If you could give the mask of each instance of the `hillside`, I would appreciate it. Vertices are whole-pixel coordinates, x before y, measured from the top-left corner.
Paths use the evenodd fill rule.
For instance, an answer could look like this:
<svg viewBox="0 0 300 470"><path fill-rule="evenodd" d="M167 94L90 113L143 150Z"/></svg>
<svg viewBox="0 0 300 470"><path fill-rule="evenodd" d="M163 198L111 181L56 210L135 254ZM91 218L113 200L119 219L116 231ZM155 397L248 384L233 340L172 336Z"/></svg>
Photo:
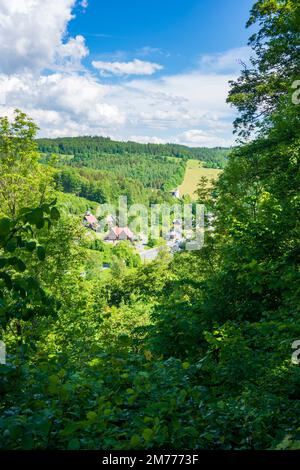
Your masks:
<svg viewBox="0 0 300 470"><path fill-rule="evenodd" d="M89 160L91 164L98 165L95 161L95 156L114 155L131 155L165 157L175 157L189 159L197 159L203 161L208 166L214 168L223 168L226 164L227 159L230 149L218 147L214 148L196 147L194 148L176 144L144 144L133 142L123 142L111 140L110 138L98 136L83 136L81 137L70 137L51 139L38 139L37 141L41 152L46 153L54 153L64 155L70 155L74 157L74 162L79 163L85 162Z"/></svg>
<svg viewBox="0 0 300 470"><path fill-rule="evenodd" d="M42 162L57 166L58 171L56 179L63 191L100 203L107 202L116 202L119 196L126 195L129 201L135 203L157 203L168 200L168 191L181 185L185 194L188 194L194 198L194 193L200 178L204 174L217 173L217 170L206 171L204 167L213 168L223 168L227 160L228 149L191 148L174 144L141 144L133 142L117 142L108 138L84 136L86 137L77 137L37 140L42 157ZM192 167L186 171L186 161L196 161L202 159L201 171L195 171ZM57 155L54 162L53 154Z"/></svg>
<svg viewBox="0 0 300 470"><path fill-rule="evenodd" d="M119 196L127 196L129 203L141 203L148 204L151 196L153 192L148 189L138 180L117 174L113 171L101 171L86 167L79 168L75 168L66 165L58 166L56 168L55 180L59 189L65 193L70 193L97 203L117 203Z"/></svg>

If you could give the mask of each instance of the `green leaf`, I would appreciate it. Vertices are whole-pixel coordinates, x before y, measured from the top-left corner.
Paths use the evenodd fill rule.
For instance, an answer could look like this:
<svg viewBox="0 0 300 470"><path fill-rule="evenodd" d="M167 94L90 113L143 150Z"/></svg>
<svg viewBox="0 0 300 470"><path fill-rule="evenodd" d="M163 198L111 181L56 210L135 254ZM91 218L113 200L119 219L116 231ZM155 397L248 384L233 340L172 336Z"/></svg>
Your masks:
<svg viewBox="0 0 300 470"><path fill-rule="evenodd" d="M13 252L15 251L17 247L17 243L15 239L11 239L6 245L6 247L5 247L7 251L12 253Z"/></svg>
<svg viewBox="0 0 300 470"><path fill-rule="evenodd" d="M76 450L80 449L80 441L76 438L75 438L70 441L69 440L68 446L68 450Z"/></svg>
<svg viewBox="0 0 300 470"><path fill-rule="evenodd" d="M58 220L60 218L60 214L57 208L56 207L52 207L51 209L50 216L52 220Z"/></svg>
<svg viewBox="0 0 300 470"><path fill-rule="evenodd" d="M11 258L7 261L13 266L16 271L20 272L24 272L26 270L26 266L24 262L19 258L15 257Z"/></svg>
<svg viewBox="0 0 300 470"><path fill-rule="evenodd" d="M54 374L50 376L49 377L49 383L53 385L56 385L60 383L60 380L58 376Z"/></svg>
<svg viewBox="0 0 300 470"><path fill-rule="evenodd" d="M149 428L145 428L142 433L142 435L144 439L146 442L150 441L151 437L152 439L153 434L153 430Z"/></svg>
<svg viewBox="0 0 300 470"><path fill-rule="evenodd" d="M42 229L44 227L45 221L42 217L40 220L39 218L35 224L38 229Z"/></svg>
<svg viewBox="0 0 300 470"><path fill-rule="evenodd" d="M30 450L34 448L34 441L32 437L33 436L25 436L22 440L22 448L25 450Z"/></svg>
<svg viewBox="0 0 300 470"><path fill-rule="evenodd" d="M38 246L37 249L37 256L40 261L43 261L45 259L46 255L45 248L42 246Z"/></svg>
<svg viewBox="0 0 300 470"><path fill-rule="evenodd" d="M86 414L86 416L88 420L93 422L97 420L97 416L98 417L96 412L90 411Z"/></svg>
<svg viewBox="0 0 300 470"><path fill-rule="evenodd" d="M26 243L26 247L27 251L32 252L35 250L36 246L36 242L34 241L30 241Z"/></svg>
<svg viewBox="0 0 300 470"><path fill-rule="evenodd" d="M11 220L9 218L5 217L0 219L0 236L6 236L9 232L11 228Z"/></svg>
<svg viewBox="0 0 300 470"><path fill-rule="evenodd" d="M139 436L135 434L135 435L132 436L130 440L130 446L134 448L138 446L140 443L140 436Z"/></svg>
<svg viewBox="0 0 300 470"><path fill-rule="evenodd" d="M0 279L3 279L7 288L10 289L12 289L12 281L10 276L5 272L0 272Z"/></svg>
<svg viewBox="0 0 300 470"><path fill-rule="evenodd" d="M37 208L26 214L26 219L28 222L37 226L39 224L43 221L43 211L41 208Z"/></svg>

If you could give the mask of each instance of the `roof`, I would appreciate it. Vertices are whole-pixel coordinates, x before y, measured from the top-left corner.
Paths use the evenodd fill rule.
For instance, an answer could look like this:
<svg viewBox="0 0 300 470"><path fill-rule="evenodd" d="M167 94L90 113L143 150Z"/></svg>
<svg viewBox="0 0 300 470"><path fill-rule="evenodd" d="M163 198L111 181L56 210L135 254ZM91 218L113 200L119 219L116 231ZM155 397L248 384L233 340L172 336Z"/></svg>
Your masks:
<svg viewBox="0 0 300 470"><path fill-rule="evenodd" d="M94 215L90 214L91 215L85 215L85 219L91 224L95 224L99 222L98 221L96 217Z"/></svg>
<svg viewBox="0 0 300 470"><path fill-rule="evenodd" d="M133 238L134 236L130 229L127 227L122 227L114 226L116 227L112 227L111 229L115 234L118 238L123 233L125 233L128 238Z"/></svg>

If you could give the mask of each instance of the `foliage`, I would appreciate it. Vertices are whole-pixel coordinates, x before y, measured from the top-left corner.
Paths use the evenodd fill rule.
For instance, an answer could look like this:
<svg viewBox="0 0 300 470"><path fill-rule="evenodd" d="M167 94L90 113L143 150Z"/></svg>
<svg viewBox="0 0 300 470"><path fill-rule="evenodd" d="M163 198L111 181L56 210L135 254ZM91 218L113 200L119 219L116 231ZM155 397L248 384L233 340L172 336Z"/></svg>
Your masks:
<svg viewBox="0 0 300 470"><path fill-rule="evenodd" d="M145 160L155 165L155 161L166 162L176 161L177 158L186 159L191 159L195 158L204 162L212 168L222 168L225 166L227 157L229 153L229 149L217 147L215 148L191 148L183 145L173 144L142 144L134 142L122 142L114 141L107 137L89 136L80 136L82 137L47 139L39 139L38 143L40 151L47 155L56 154L60 154L63 162L72 162L73 160L86 164L86 160L90 160L89 166L98 165L102 165L115 166L124 165L124 161L133 162L134 168L139 169L139 159Z"/></svg>
<svg viewBox="0 0 300 470"><path fill-rule="evenodd" d="M107 202L117 204L120 196L127 196L129 204L138 202L147 204L149 200L149 193L140 182L127 178L122 175L118 176L112 173L94 170L86 168L77 169L73 168L63 167L56 173L55 178L58 188L66 193L70 193L80 197L94 202L100 204Z"/></svg>
<svg viewBox="0 0 300 470"><path fill-rule="evenodd" d="M35 236L33 228L42 229L45 224L50 228L53 220L58 220L59 213L54 204L45 204L34 209L24 208L20 211L20 215L15 219L4 217L0 218L0 325L5 329L12 319L16 319L26 321L39 313L44 313L51 312L51 304L50 300L40 286L38 281L35 277L27 275L27 267L22 255L24 251L30 253L32 257L34 252L39 262L44 261L46 254L45 247L39 243Z"/></svg>
<svg viewBox="0 0 300 470"><path fill-rule="evenodd" d="M253 6L247 26L249 27L256 23L260 24L258 31L250 37L249 43L256 53L252 58L250 67L245 67L237 81L232 83L228 101L238 108L240 114L235 121L235 128L241 137L245 137L257 129L263 129L267 132L271 123L268 119L276 109L280 100L288 95L294 81L299 79L299 67L300 53L299 49L300 17L300 6L298 0L258 0Z"/></svg>
<svg viewBox="0 0 300 470"><path fill-rule="evenodd" d="M31 207L45 203L49 199L53 198L53 192L51 184L53 172L48 166L39 164L39 154L37 149L37 145L34 139L37 131L37 126L25 114L16 109L13 121L11 123L7 117L0 117L0 213L11 216L15 218L24 201Z"/></svg>

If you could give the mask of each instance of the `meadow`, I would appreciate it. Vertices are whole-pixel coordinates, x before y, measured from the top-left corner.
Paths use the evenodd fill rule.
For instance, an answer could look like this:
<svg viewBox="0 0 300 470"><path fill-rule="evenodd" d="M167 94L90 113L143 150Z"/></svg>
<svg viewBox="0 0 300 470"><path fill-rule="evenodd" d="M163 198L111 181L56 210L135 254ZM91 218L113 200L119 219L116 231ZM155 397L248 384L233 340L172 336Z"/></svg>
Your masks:
<svg viewBox="0 0 300 470"><path fill-rule="evenodd" d="M180 192L181 196L185 195L189 195L193 201L197 199L195 192L197 189L201 177L206 177L209 181L209 186L213 180L216 180L222 171L222 170L210 168L204 168L199 160L190 159L187 163L186 170L183 182L179 187Z"/></svg>

